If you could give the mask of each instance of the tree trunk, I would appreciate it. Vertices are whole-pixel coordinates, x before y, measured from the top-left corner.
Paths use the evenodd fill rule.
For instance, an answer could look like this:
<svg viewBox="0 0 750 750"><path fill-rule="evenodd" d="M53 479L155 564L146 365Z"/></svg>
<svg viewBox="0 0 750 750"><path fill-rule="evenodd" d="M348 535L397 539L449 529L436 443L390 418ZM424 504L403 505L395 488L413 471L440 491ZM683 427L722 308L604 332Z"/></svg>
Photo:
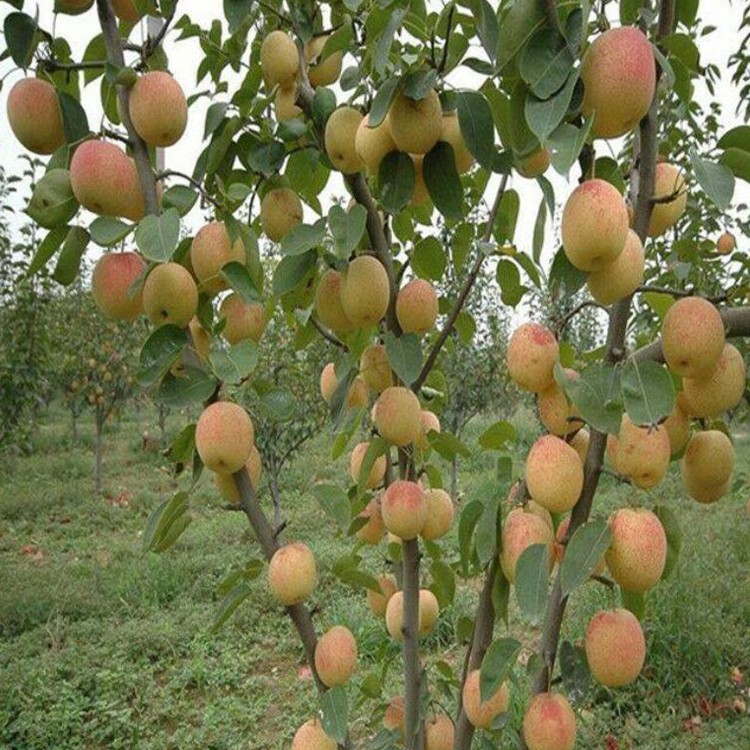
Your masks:
<svg viewBox="0 0 750 750"><path fill-rule="evenodd" d="M274 513L274 528L279 529L283 521L281 508L280 493L278 485L277 471L275 463L272 458L270 463L269 478L269 486L272 498Z"/></svg>
<svg viewBox="0 0 750 750"><path fill-rule="evenodd" d="M78 439L78 430L77 415L75 409L71 409L71 441L73 446L77 445Z"/></svg>
<svg viewBox="0 0 750 750"><path fill-rule="evenodd" d="M103 420L103 415L97 410L95 417L95 490L98 496L102 493L103 475L103 464L102 460L103 444L102 438Z"/></svg>
<svg viewBox="0 0 750 750"><path fill-rule="evenodd" d="M158 423L160 434L160 441L162 446L166 446L166 419L168 412L168 408L161 403L158 408Z"/></svg>
<svg viewBox="0 0 750 750"><path fill-rule="evenodd" d="M454 454L451 461L450 489L450 494L451 498L455 499L457 495L457 475L458 459L456 454Z"/></svg>

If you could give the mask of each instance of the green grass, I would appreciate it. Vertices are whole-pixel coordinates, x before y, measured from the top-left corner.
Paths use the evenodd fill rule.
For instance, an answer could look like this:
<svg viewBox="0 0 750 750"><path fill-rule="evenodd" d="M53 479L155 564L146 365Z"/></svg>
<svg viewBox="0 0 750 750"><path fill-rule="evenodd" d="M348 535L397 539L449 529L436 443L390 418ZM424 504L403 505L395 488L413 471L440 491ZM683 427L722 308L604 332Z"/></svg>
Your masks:
<svg viewBox="0 0 750 750"><path fill-rule="evenodd" d="M71 446L66 415L53 409L38 433L34 455L0 460L0 747L22 750L113 748L204 750L286 748L295 729L314 710L315 696L311 682L299 672L305 661L294 632L259 580L249 598L217 635L209 631L219 603L215 588L228 573L260 554L242 514L223 511L208 479L202 480L191 500L192 524L177 545L162 556L142 552L139 538L151 510L177 486L161 456L140 452L140 427L128 418L106 434L105 495L128 497L128 507L113 506L93 494L91 429L84 429L79 445ZM605 748L608 735L622 748L646 750L743 750L750 747L750 720L727 708L740 693L729 677L733 666L750 675L748 569L750 565L750 523L740 491L707 508L685 499L674 476L653 494L678 512L685 532L684 554L675 573L649 596L647 623L648 667L635 686L614 692L592 690L580 707L580 748ZM386 653L391 666L386 679L386 698L399 690L398 651L368 612L362 593L341 586L331 574L331 562L350 547L310 496L309 487L315 479L334 479L346 470L345 458L331 465L329 438L324 434L308 447L281 483L288 538L309 542L320 562L321 580L314 599L318 629L340 622L354 630L362 655L358 680L377 667L371 654ZM429 672L441 658L459 669L464 651L452 641L460 619L471 612L478 586L460 585L455 604L442 613L439 628L424 644ZM609 601L604 587L589 584L571 598L565 636L578 641L592 612ZM463 501L498 492L490 456L469 459L461 466L460 483ZM628 490L606 483L598 511L604 514L628 497ZM512 606L511 631L530 651L539 632L522 624ZM356 737L368 734L364 721L377 713L379 701L357 707ZM384 550L366 552L367 568L378 573L384 566ZM527 414L519 417L525 443L535 436ZM698 714L703 721L695 731L686 731L682 722ZM746 439L741 445L738 466L747 466L750 453ZM512 718L517 724L521 699L519 686ZM169 427L178 429L183 417L174 415ZM466 441L473 443L480 427L470 431ZM515 746L508 731L504 747Z"/></svg>

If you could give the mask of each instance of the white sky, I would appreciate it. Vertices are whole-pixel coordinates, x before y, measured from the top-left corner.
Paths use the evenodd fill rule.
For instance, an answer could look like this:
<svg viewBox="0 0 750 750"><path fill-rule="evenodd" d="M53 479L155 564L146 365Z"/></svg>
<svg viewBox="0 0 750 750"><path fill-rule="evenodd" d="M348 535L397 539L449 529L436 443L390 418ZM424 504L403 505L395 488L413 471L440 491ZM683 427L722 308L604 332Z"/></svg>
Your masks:
<svg viewBox="0 0 750 750"><path fill-rule="evenodd" d="M711 34L698 40L702 64L715 63L724 73L717 93L724 103L723 124L727 129L739 123L735 113L738 97L730 85L727 70L727 57L738 48L740 36L738 32L742 9L742 3L731 3L727 0L713 0L702 4L702 15L717 29ZM191 174L194 161L203 146L202 138L206 108L209 102L204 98L191 107L187 131L179 143L166 151L166 167ZM23 75L21 71L9 72L14 64L7 59L0 66L0 75L6 76L0 96L0 162L9 174L20 171L23 165L18 156L20 147L9 128L5 114L7 94L14 82ZM194 39L174 43L174 33L167 37L166 47L170 62L170 69L188 95L195 90L195 72L201 53ZM513 185L521 194L521 209L515 241L521 250L530 250L534 222L542 194L535 182L515 177ZM58 16L56 33L64 37L73 45L73 59L80 60L87 43L99 30L96 10L92 10L81 16ZM214 18L223 18L219 1L181 0L177 16L187 11L194 21L207 29ZM83 101L93 128L100 121L99 80L84 88ZM562 201L569 191L565 181L550 168L547 174L554 184L558 203ZM52 0L40 0L40 24L48 30L52 28ZM451 76L453 85L470 87L476 77L463 67ZM343 195L344 191L341 175L334 172L327 186L334 194ZM750 201L750 190L746 184L738 182L734 200ZM4 2L0 7L0 24L12 9ZM191 230L195 230L201 221L194 210L190 217ZM597 153L603 155L609 152L606 142L597 141ZM140 41L141 29L134 29L132 41ZM33 13L31 2L26 0L26 12ZM699 88L695 94L705 99L706 93ZM19 226L24 217L16 216L15 225ZM20 201L15 201L17 208L24 208ZM206 80L199 88L206 88ZM230 96L233 91L230 79ZM578 177L574 170L573 179Z"/></svg>

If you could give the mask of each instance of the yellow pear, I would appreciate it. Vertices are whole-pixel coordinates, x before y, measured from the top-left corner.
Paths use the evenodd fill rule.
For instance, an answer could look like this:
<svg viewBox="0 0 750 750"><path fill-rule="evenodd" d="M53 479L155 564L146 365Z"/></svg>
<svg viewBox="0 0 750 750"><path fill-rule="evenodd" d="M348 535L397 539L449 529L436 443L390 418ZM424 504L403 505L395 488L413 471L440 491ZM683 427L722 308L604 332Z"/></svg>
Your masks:
<svg viewBox="0 0 750 750"><path fill-rule="evenodd" d="M326 153L334 168L345 174L351 174L361 171L364 165L358 154L355 144L356 133L363 120L362 114L352 107L345 106L337 109L330 116L326 124L324 136Z"/></svg>
<svg viewBox="0 0 750 750"><path fill-rule="evenodd" d="M393 140L399 150L413 154L425 154L432 149L441 137L443 124L441 103L436 91L430 90L424 98L419 100L411 99L403 93L397 94L392 103L388 115L388 122Z"/></svg>

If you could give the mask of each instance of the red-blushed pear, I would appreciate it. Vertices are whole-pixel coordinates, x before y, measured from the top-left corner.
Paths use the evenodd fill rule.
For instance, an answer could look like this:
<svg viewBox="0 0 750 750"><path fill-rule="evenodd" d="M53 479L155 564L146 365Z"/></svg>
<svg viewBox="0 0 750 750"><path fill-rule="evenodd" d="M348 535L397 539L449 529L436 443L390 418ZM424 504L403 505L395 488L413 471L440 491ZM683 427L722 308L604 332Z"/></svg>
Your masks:
<svg viewBox="0 0 750 750"><path fill-rule="evenodd" d="M423 205L430 197L428 189L425 182L423 169L424 155L410 154L415 172L415 183L413 193L409 205L411 207L417 207Z"/></svg>
<svg viewBox="0 0 750 750"><path fill-rule="evenodd" d="M311 719L297 729L292 741L291 750L337 750L338 745L330 736L325 733L319 720L317 719Z"/></svg>
<svg viewBox="0 0 750 750"><path fill-rule="evenodd" d="M188 112L184 93L178 82L168 73L159 70L146 73L139 77L130 91L129 110L132 122L137 132L148 145L159 147L173 146L182 136L186 128Z"/></svg>
<svg viewBox="0 0 750 750"><path fill-rule="evenodd" d="M613 262L589 274L587 278L587 286L593 298L601 304L609 305L634 293L643 282L644 275L645 259L644 249L639 237L633 230L629 229L623 251Z"/></svg>
<svg viewBox="0 0 750 750"><path fill-rule="evenodd" d="M422 588L419 592L418 611L418 636L423 637L429 634L433 629L439 615L439 606L436 598L432 592ZM403 591L396 591L388 600L385 613L386 628L391 637L400 642L404 640L404 614L403 610L404 600Z"/></svg>
<svg viewBox="0 0 750 750"><path fill-rule="evenodd" d="M434 287L429 282L422 279L416 278L407 283L398 293L396 303L396 314L403 333L425 334L433 329L438 315L438 300Z"/></svg>
<svg viewBox="0 0 750 750"><path fill-rule="evenodd" d="M627 414L623 414L617 441L616 454L616 470L631 480L638 488L649 489L659 484L667 472L671 456L671 448L668 434L663 425L646 427L635 425Z"/></svg>
<svg viewBox="0 0 750 750"><path fill-rule="evenodd" d="M727 255L732 253L736 246L736 241L734 235L728 231L720 235L716 243L716 252L721 255Z"/></svg>
<svg viewBox="0 0 750 750"><path fill-rule="evenodd" d="M197 318L193 317L189 322L188 326L192 341L192 346L199 357L205 361L209 359L211 341L209 332L205 329Z"/></svg>
<svg viewBox="0 0 750 750"><path fill-rule="evenodd" d="M380 498L375 498L369 502L365 508L360 512L359 517L367 519L366 523L356 531L356 537L362 542L369 545L377 545L382 539L385 532L385 528L382 516Z"/></svg>
<svg viewBox="0 0 750 750"><path fill-rule="evenodd" d="M532 153L516 160L515 165L516 169L521 176L527 179L533 179L538 177L545 173L549 167L551 156L549 150L545 148L540 148Z"/></svg>
<svg viewBox="0 0 750 750"><path fill-rule="evenodd" d="M270 190L266 193L261 202L260 215L262 230L268 238L275 242L279 242L296 226L303 221L303 210L301 202L296 193L288 188L281 187Z"/></svg>
<svg viewBox="0 0 750 750"><path fill-rule="evenodd" d="M349 629L339 624L329 629L319 640L315 649L314 662L316 671L322 682L329 688L346 684L357 668L357 647L355 638Z"/></svg>
<svg viewBox="0 0 750 750"><path fill-rule="evenodd" d="M475 161L474 157L468 148L461 132L458 116L456 111L443 113L442 122L442 131L439 140L449 143L453 149L456 168L459 174L464 174L470 171Z"/></svg>
<svg viewBox="0 0 750 750"><path fill-rule="evenodd" d="M385 120L373 128L369 127L369 115L365 115L358 127L355 136L355 149L361 161L370 174L377 175L380 164L385 156L389 153L396 150L396 146L392 138L388 124Z"/></svg>
<svg viewBox="0 0 750 750"><path fill-rule="evenodd" d="M381 436L393 444L403 448L416 440L420 434L422 410L417 397L410 389L400 386L391 386L383 391L375 402L372 413L372 419Z"/></svg>
<svg viewBox="0 0 750 750"><path fill-rule="evenodd" d="M396 480L387 487L382 497L381 504L381 512L386 529L404 540L415 539L425 525L427 508L422 487L416 482L401 480Z"/></svg>
<svg viewBox="0 0 750 750"><path fill-rule="evenodd" d="M522 734L528 750L572 750L575 744L577 729L576 717L567 699L559 693L548 693L536 694L531 700L524 715L522 725Z"/></svg>
<svg viewBox="0 0 750 750"><path fill-rule="evenodd" d="M558 563L561 563L564 557L566 546L565 540L570 523L570 518L566 516L560 523L555 534L555 558ZM603 555L597 564L593 575L603 575L606 569L606 561Z"/></svg>
<svg viewBox="0 0 750 750"><path fill-rule="evenodd" d="M326 123L324 135L325 150L330 161L334 168L345 174L352 174L360 171L364 168L364 164L360 158L355 146L355 139L357 131L363 120L363 116L356 108L345 106L337 109L331 114Z"/></svg>
<svg viewBox="0 0 750 750"><path fill-rule="evenodd" d="M510 378L521 388L532 392L541 393L554 385L553 367L559 358L559 345L553 334L544 326L534 323L524 323L514 331L509 342L507 354L507 362Z"/></svg>
<svg viewBox="0 0 750 750"><path fill-rule="evenodd" d="M8 94L7 103L7 112L8 122L14 135L27 150L39 155L51 154L65 143L62 117L55 87L47 81L36 78L25 78L16 82Z"/></svg>
<svg viewBox="0 0 750 750"><path fill-rule="evenodd" d="M589 272L598 270L614 262L624 249L629 229L626 204L620 193L612 184L597 178L585 181L575 189L568 199L564 207L561 224L562 241L565 253L571 263L580 270Z"/></svg>
<svg viewBox="0 0 750 750"><path fill-rule="evenodd" d="M222 498L228 503L234 505L240 505L241 499L232 474L214 473L214 482ZM249 476L252 487L257 492L259 487L262 471L262 460L257 447L253 445L251 451L250 456L245 466Z"/></svg>
<svg viewBox="0 0 750 750"><path fill-rule="evenodd" d="M419 536L426 540L432 541L442 537L449 531L453 521L455 512L452 500L447 492L437 487L424 492L426 507L426 519Z"/></svg>
<svg viewBox="0 0 750 750"><path fill-rule="evenodd" d="M361 378L357 377L352 382L347 393L346 406L347 409L356 408L361 408L367 405L368 399L368 392L367 387ZM333 363L328 363L321 372L320 383L321 394L326 402L330 403L333 396L338 386L338 382L335 372L335 367Z"/></svg>
<svg viewBox="0 0 750 750"><path fill-rule="evenodd" d="M384 712L383 721L384 728L390 731L398 731L403 737L405 722L405 702L403 696L395 696L390 701Z"/></svg>
<svg viewBox="0 0 750 750"><path fill-rule="evenodd" d="M317 580L317 569L314 555L310 549L303 543L296 542L287 544L276 550L269 563L268 576L269 587L276 600L284 606L289 606L303 602L311 595Z"/></svg>
<svg viewBox="0 0 750 750"><path fill-rule="evenodd" d="M264 306L258 302L246 302L238 293L232 293L223 300L219 309L219 316L226 319L226 324L222 333L227 342L231 345L235 345L243 341L250 340L256 343L260 341L266 326L267 320Z"/></svg>
<svg viewBox="0 0 750 750"><path fill-rule="evenodd" d="M644 34L634 25L607 30L597 38L585 53L581 67L581 79L584 85L584 96L582 107L584 116L594 115L592 133L594 137L607 139L619 137L633 130L647 113L654 95L656 83L656 69L654 55L651 44Z"/></svg>
<svg viewBox="0 0 750 750"><path fill-rule="evenodd" d="M453 750L455 737L455 730L453 722L447 714L440 714L429 717L425 723L425 750Z"/></svg>
<svg viewBox="0 0 750 750"><path fill-rule="evenodd" d="M218 401L208 406L202 413L197 423L195 433L195 444L197 452L206 467L218 473L231 474L245 466L250 457L254 443L254 427L249 415L240 405L225 401Z"/></svg>
<svg viewBox="0 0 750 750"><path fill-rule="evenodd" d="M500 560L502 569L507 579L513 584L515 577L516 564L522 553L530 546L534 544L544 544L548 546L550 553L550 568L554 560L554 533L551 525L538 515L520 508L516 508L507 515L502 530L502 549Z"/></svg>
<svg viewBox="0 0 750 750"><path fill-rule="evenodd" d="M354 482L359 482L361 466L367 452L370 446L370 442L360 442L353 448L350 458L350 474ZM367 489L373 489L382 483L385 473L387 464L385 455L380 455L375 460L371 467L367 477L365 485Z"/></svg>
<svg viewBox="0 0 750 750"><path fill-rule="evenodd" d="M577 502L583 487L583 467L576 450L560 438L552 435L546 435L538 439L531 448L526 460L526 483L531 498L551 512L564 513L571 509Z"/></svg>
<svg viewBox="0 0 750 750"><path fill-rule="evenodd" d="M661 162L656 165L654 193L655 202L649 224L648 233L650 237L659 237L678 222L685 210L687 203L687 191L684 178L679 167L665 162ZM664 201L674 196L671 200Z"/></svg>
<svg viewBox="0 0 750 750"><path fill-rule="evenodd" d="M662 348L665 360L671 370L682 377L691 378L703 378L709 375L716 366L724 348L725 336L723 321L715 306L701 297L685 297L674 303L665 314L662 329Z"/></svg>
<svg viewBox="0 0 750 750"><path fill-rule="evenodd" d="M96 305L107 317L123 320L132 320L143 313L142 287L133 293L132 288L147 266L141 256L133 252L104 254L97 262L93 270L91 282L92 294Z"/></svg>
<svg viewBox="0 0 750 750"><path fill-rule="evenodd" d="M363 380L370 389L378 393L393 385L393 378L389 360L385 347L381 344L375 344L367 347L362 353L359 364L359 369L360 375Z"/></svg>
<svg viewBox="0 0 750 750"><path fill-rule="evenodd" d="M393 594L398 590L395 578L390 574L381 575L376 578L381 592L377 592L369 589L367 591L367 601L371 611L377 617L384 617L388 601Z"/></svg>
<svg viewBox="0 0 750 750"><path fill-rule="evenodd" d="M463 708L470 723L476 728L489 729L494 721L499 715L508 711L510 704L510 690L507 682L503 682L496 692L485 701L481 701L480 684L480 669L475 669L468 673L462 690Z"/></svg>
<svg viewBox="0 0 750 750"><path fill-rule="evenodd" d="M663 423L662 427L666 430L670 445L670 452L672 458L680 453L687 443L689 437L690 423L689 417L683 410L677 401L671 413Z"/></svg>
<svg viewBox="0 0 750 750"><path fill-rule="evenodd" d="M315 303L316 313L319 321L328 328L337 333L344 334L352 330L354 326L345 313L341 304L340 293L342 278L338 271L329 268L320 279L316 290Z"/></svg>
<svg viewBox="0 0 750 750"><path fill-rule="evenodd" d="M637 618L629 610L619 608L611 610L603 610L594 615L587 628L584 641L586 657L590 671L595 680L604 686L612 688L624 686L635 681L643 668L646 654L646 645L642 628Z"/></svg>
<svg viewBox="0 0 750 750"><path fill-rule="evenodd" d="M138 21L142 16L141 12L137 8L134 0L110 0L111 6L115 14L120 20L132 23Z"/></svg>
<svg viewBox="0 0 750 750"><path fill-rule="evenodd" d="M585 463L587 453L590 439L590 433L584 428L582 428L570 439L569 444L575 449L579 456L582 463Z"/></svg>
<svg viewBox="0 0 750 750"><path fill-rule="evenodd" d="M293 84L299 70L300 59L298 49L292 37L279 30L275 30L266 36L261 44L260 59L262 72L266 85L270 88L276 85L286 88Z"/></svg>
<svg viewBox="0 0 750 750"><path fill-rule="evenodd" d="M143 305L145 313L155 325L172 324L182 328L187 326L196 313L198 302L198 290L192 276L182 265L173 262L169 262L155 266L147 276L143 286Z"/></svg>
<svg viewBox="0 0 750 750"><path fill-rule="evenodd" d="M442 115L442 109L439 97L435 90L430 90L424 98L417 100L409 98L405 93L398 93L392 102L387 118L392 138L398 150L417 155L425 154L432 149L441 137L443 124Z"/></svg>
<svg viewBox="0 0 750 750"><path fill-rule="evenodd" d="M667 552L667 541L665 531L658 517L650 510L643 508L622 508L611 515L609 523L612 535L612 541L605 555L606 561L613 578L618 585L629 591L642 593L652 588L660 579L664 570Z"/></svg>
<svg viewBox="0 0 750 750"><path fill-rule="evenodd" d="M575 405L569 402L555 381L549 388L539 394L538 404L539 416L541 422L551 434L563 437L580 429L582 422L573 418L580 415ZM577 372L569 368L564 368L567 378L576 380L580 377Z"/></svg>
<svg viewBox="0 0 750 750"><path fill-rule="evenodd" d="M428 434L430 431L441 432L441 427L439 419L431 410L422 410L420 421L420 431L415 441L415 445L422 450L426 450L430 447L429 444Z"/></svg>
<svg viewBox="0 0 750 750"><path fill-rule="evenodd" d="M224 222L212 222L203 226L197 233L191 244L190 253L191 261L194 273L200 284L201 291L214 294L227 288L227 283L221 275L221 268L231 262L246 263L246 251L242 239L238 236L233 243Z"/></svg>
<svg viewBox="0 0 750 750"><path fill-rule="evenodd" d="M689 441L681 462L681 472L683 481L688 491L693 498L702 503L713 502L721 497L728 487L735 467L735 452L733 444L726 434L718 430L708 430L694 434Z"/></svg>
<svg viewBox="0 0 750 750"><path fill-rule="evenodd" d="M381 262L371 255L363 255L353 259L343 273L340 295L341 304L346 317L357 327L375 325L381 320L387 311L390 298L390 288L387 274Z"/></svg>
<svg viewBox="0 0 750 750"><path fill-rule="evenodd" d="M276 92L274 100L274 107L277 121L280 122L300 117L303 113L302 109L296 104L298 94L296 85L293 84L285 88L279 87Z"/></svg>
<svg viewBox="0 0 750 750"><path fill-rule="evenodd" d="M321 59L324 47L330 35L324 34L313 37L304 47L305 60L308 65L308 78L311 85L315 88L322 86L329 86L337 81L341 73L343 57L343 51L338 50Z"/></svg>
<svg viewBox="0 0 750 750"><path fill-rule="evenodd" d="M107 216L122 217L137 221L143 217L144 205L137 171L134 161L117 146L108 142L96 140L89 140L80 144L74 152L70 166L70 175L71 187L76 198L81 205L94 213Z"/></svg>
<svg viewBox="0 0 750 750"><path fill-rule="evenodd" d="M701 418L717 417L738 405L742 399L746 386L746 366L743 358L736 346L726 343L714 369L705 377L693 379L687 377L683 379L683 387L690 415Z"/></svg>

